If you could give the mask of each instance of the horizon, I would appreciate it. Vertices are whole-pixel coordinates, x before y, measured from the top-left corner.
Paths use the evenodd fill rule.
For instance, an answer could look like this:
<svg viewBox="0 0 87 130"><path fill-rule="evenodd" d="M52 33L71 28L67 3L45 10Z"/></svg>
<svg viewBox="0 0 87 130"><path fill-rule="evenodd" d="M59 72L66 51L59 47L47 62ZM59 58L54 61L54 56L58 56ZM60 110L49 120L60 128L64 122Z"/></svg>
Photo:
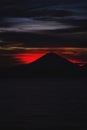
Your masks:
<svg viewBox="0 0 87 130"><path fill-rule="evenodd" d="M33 62L37 60L42 57L42 56L48 54L46 53L51 53L51 52L56 54L60 56L68 61L81 67L82 66L86 65L87 63L87 48L71 47L53 47L55 48L47 47L39 47L41 48L37 47L36 48L34 47L30 48L25 46L19 45L20 46L16 45L11 45L13 46L9 45L11 46L6 46L0 47L1 52L1 56L0 56L2 60L1 63L0 67L8 67L13 66L19 64L28 64Z"/></svg>

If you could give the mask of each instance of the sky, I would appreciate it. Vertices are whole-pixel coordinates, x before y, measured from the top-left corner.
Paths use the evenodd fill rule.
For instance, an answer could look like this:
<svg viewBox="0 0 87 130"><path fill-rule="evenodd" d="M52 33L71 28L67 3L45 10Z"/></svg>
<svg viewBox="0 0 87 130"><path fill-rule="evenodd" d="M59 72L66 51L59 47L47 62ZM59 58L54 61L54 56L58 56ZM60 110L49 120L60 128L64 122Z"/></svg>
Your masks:
<svg viewBox="0 0 87 130"><path fill-rule="evenodd" d="M14 65L12 64L27 63L31 63L45 54L51 51L65 58L69 61L73 63L77 64L81 66L85 64L87 64L87 1L85 0L21 0L14 0L16 1L8 0L0 0L0 67L9 66Z"/></svg>

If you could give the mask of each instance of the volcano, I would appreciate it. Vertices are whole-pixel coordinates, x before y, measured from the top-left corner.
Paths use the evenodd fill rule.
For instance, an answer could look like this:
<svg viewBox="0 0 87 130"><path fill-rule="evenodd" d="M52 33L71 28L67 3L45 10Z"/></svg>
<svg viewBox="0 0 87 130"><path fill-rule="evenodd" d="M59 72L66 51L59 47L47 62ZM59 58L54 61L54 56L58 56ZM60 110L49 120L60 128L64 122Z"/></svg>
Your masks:
<svg viewBox="0 0 87 130"><path fill-rule="evenodd" d="M40 58L36 61L30 64L24 65L20 65L12 68L8 70L9 71L5 73L9 75L11 74L13 76L19 77L24 76L22 77L31 76L37 76L35 77L42 76L54 76L52 77L57 76L68 76L72 75L70 76L76 75L81 73L81 71L80 67L79 67L76 65L69 62L65 59L61 57L56 54L52 53L49 53Z"/></svg>

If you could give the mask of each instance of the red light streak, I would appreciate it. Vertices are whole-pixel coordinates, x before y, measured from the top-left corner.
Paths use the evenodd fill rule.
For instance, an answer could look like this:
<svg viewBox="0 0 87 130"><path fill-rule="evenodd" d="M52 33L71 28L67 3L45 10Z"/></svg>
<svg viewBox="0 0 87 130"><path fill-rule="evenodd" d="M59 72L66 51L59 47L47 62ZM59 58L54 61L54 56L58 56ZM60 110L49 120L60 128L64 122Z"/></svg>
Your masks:
<svg viewBox="0 0 87 130"><path fill-rule="evenodd" d="M45 55L45 53L33 53L31 54L27 53L24 53L20 54L15 54L14 57L19 63L24 64L29 64L35 61Z"/></svg>

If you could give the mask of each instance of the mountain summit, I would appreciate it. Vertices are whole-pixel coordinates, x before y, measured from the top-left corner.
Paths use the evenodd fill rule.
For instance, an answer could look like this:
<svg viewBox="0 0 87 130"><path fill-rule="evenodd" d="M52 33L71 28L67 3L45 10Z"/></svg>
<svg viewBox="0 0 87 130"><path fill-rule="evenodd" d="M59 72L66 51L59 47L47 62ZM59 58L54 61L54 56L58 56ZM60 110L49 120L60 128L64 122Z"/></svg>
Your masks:
<svg viewBox="0 0 87 130"><path fill-rule="evenodd" d="M69 62L65 59L61 57L54 53L49 53L47 54L41 58L39 59L35 62L30 65L32 69L33 68L34 70L34 68L38 70L40 71L38 72L42 72L43 70L44 73L48 73L46 72L53 74L51 73L56 74L61 74L59 75L67 74L65 75L70 74L79 73L80 71L80 67L79 67L76 65Z"/></svg>
<svg viewBox="0 0 87 130"><path fill-rule="evenodd" d="M24 65L20 65L12 68L8 70L6 70L8 71L4 73L7 74L14 77L14 76L17 77L29 77L27 76L31 77L32 76L36 77L40 76L39 77L43 76L46 77L46 76L50 77L50 76L52 77L59 76L57 77L62 76L66 76L64 77L68 76L79 75L81 72L80 67L77 66L69 62L63 58L57 55L57 54L51 53L49 53L45 55L36 61L30 64Z"/></svg>

